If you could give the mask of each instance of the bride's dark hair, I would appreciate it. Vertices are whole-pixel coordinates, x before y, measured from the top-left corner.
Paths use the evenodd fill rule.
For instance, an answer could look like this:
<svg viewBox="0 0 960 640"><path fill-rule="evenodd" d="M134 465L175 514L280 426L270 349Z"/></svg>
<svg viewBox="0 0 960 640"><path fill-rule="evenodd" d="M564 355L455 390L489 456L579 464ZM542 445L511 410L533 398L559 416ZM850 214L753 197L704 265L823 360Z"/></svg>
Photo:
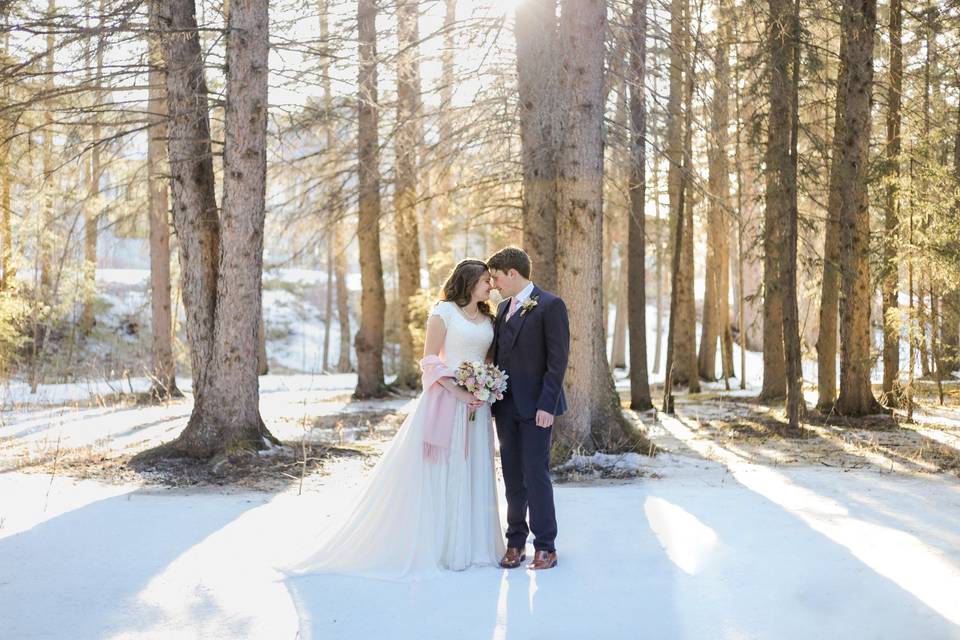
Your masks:
<svg viewBox="0 0 960 640"><path fill-rule="evenodd" d="M466 259L456 265L443 287L443 300L455 302L461 308L466 306L471 301L472 291L481 278L488 270L486 263L476 259ZM489 317L493 318L489 303L481 300L477 305L480 312Z"/></svg>

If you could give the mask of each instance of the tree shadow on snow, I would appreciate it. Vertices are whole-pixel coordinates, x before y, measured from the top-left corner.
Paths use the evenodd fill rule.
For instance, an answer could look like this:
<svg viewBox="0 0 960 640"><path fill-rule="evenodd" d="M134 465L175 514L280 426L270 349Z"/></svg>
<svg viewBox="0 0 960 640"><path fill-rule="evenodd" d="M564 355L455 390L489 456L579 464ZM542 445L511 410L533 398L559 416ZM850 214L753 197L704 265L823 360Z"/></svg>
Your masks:
<svg viewBox="0 0 960 640"><path fill-rule="evenodd" d="M249 621L234 615L228 624L212 594L201 590L170 593L170 586L164 584L165 569L185 553L260 503L237 500L209 500L185 502L175 493L140 491L96 501L38 524L28 530L0 539L0 618L5 638L55 637L102 638L121 633L150 635L150 628L167 626L163 634L174 636L178 632L199 633L205 629L214 634L207 637L245 637ZM159 605L149 592L151 588L166 595Z"/></svg>

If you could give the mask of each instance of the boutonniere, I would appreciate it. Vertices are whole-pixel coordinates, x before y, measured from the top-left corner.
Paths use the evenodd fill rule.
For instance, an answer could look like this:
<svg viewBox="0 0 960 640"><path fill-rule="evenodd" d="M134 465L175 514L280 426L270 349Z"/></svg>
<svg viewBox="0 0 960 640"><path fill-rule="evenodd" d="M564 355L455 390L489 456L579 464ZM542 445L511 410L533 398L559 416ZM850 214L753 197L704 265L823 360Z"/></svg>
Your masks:
<svg viewBox="0 0 960 640"><path fill-rule="evenodd" d="M524 301L520 306L520 314L522 318L527 313L537 306L538 302L538 296L534 296Z"/></svg>

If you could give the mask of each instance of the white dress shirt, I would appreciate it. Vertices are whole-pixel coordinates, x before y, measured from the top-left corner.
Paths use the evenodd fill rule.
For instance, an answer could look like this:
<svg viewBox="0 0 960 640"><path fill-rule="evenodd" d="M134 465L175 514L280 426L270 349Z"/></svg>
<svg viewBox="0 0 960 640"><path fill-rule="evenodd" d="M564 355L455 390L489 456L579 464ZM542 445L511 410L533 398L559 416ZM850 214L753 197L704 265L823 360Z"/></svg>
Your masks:
<svg viewBox="0 0 960 640"><path fill-rule="evenodd" d="M529 282L527 286L513 297L517 300L516 309L519 309L524 302L531 297L534 289L534 282ZM509 320L512 316L508 309L507 320ZM513 304L511 300L511 305Z"/></svg>

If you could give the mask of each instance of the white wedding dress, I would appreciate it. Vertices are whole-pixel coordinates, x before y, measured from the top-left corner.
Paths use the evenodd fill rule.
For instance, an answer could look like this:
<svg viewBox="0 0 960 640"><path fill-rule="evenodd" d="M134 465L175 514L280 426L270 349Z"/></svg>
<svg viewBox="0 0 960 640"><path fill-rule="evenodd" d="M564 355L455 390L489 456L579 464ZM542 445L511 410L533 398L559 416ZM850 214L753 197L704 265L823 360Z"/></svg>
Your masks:
<svg viewBox="0 0 960 640"><path fill-rule="evenodd" d="M474 420L468 423L468 405L458 402L448 458L438 463L427 462L423 455L424 413L417 404L399 430L370 477L349 515L324 537L316 552L290 570L296 574L331 572L385 579L417 579L429 577L443 570L463 570L473 566L496 566L505 549L499 514L494 462L494 441L489 403L477 409ZM494 336L491 321L471 322L453 302L439 302L430 315L440 315L447 329L440 357L448 367L455 369L462 361L483 361Z"/></svg>

